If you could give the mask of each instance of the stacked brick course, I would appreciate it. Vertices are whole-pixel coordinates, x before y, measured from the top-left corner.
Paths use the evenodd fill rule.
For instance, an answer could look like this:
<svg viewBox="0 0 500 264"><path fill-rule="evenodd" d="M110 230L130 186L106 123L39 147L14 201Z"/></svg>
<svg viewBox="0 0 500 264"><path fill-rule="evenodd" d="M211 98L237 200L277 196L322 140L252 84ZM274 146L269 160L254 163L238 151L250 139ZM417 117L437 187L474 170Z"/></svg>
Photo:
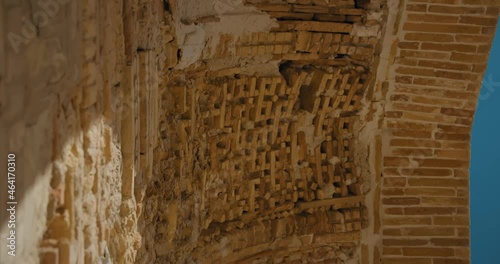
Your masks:
<svg viewBox="0 0 500 264"><path fill-rule="evenodd" d="M499 12L494 2L446 0L440 1L416 1L402 2L399 7L399 16L395 25L390 45L394 47L389 53L394 62L388 69L390 78L379 78L387 100L384 106L382 145L380 207L382 246L381 263L420 263L425 264L458 263L470 263L469 218L469 180L470 136L474 113Z"/></svg>

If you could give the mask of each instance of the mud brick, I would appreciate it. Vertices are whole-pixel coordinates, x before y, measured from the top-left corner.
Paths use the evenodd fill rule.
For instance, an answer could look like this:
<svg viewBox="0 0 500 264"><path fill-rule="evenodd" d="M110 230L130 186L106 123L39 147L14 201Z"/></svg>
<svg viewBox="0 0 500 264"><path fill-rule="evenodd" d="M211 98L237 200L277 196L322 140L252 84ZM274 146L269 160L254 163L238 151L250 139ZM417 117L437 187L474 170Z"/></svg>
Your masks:
<svg viewBox="0 0 500 264"><path fill-rule="evenodd" d="M316 158L315 167L315 180L320 186L323 185L324 179L323 181L322 173L321 162L322 164L321 149L319 146L315 148L315 154Z"/></svg>
<svg viewBox="0 0 500 264"><path fill-rule="evenodd" d="M272 18L276 18L282 20L312 20L314 16L314 14L310 13L302 13L284 12L268 12L268 13Z"/></svg>
<svg viewBox="0 0 500 264"><path fill-rule="evenodd" d="M288 42L288 43L292 41L294 37L295 36L291 33L293 32L285 32L284 35L284 41Z"/></svg>
<svg viewBox="0 0 500 264"><path fill-rule="evenodd" d="M339 46L338 53L341 54L348 54L349 46L341 45L343 46Z"/></svg>
<svg viewBox="0 0 500 264"><path fill-rule="evenodd" d="M342 233L342 232L346 232L347 230L346 225L344 224L335 224L334 227L335 232Z"/></svg>
<svg viewBox="0 0 500 264"><path fill-rule="evenodd" d="M305 31L300 31L297 35L296 50L299 51L308 51L309 49L309 45L311 37L313 35L311 32Z"/></svg>
<svg viewBox="0 0 500 264"><path fill-rule="evenodd" d="M352 28L352 24L342 23L330 22L308 21L279 21L278 23L281 29L286 30L308 31L319 32L338 32L347 33L351 32Z"/></svg>
<svg viewBox="0 0 500 264"><path fill-rule="evenodd" d="M314 19L319 21L338 22L343 22L347 21L347 17L346 15L334 14L314 14Z"/></svg>
<svg viewBox="0 0 500 264"><path fill-rule="evenodd" d="M257 32L259 33L255 33L258 37L257 43L261 44L266 43L270 40L269 39L270 34L265 32Z"/></svg>
<svg viewBox="0 0 500 264"><path fill-rule="evenodd" d="M248 47L236 47L236 55L241 56L246 56L250 55L250 48Z"/></svg>
<svg viewBox="0 0 500 264"><path fill-rule="evenodd" d="M308 51L312 53L318 53L321 47L323 39L323 34L321 33L313 33L310 41L310 45Z"/></svg>
<svg viewBox="0 0 500 264"><path fill-rule="evenodd" d="M262 55L266 54L266 46L264 45L261 45L257 46L258 50L257 49L257 54L254 55Z"/></svg>
<svg viewBox="0 0 500 264"><path fill-rule="evenodd" d="M333 13L337 14L354 15L361 15L365 14L366 11L364 9L358 8L341 8L337 9L335 8L331 10L333 10Z"/></svg>
<svg viewBox="0 0 500 264"><path fill-rule="evenodd" d="M349 185L348 190L349 188L349 192L353 193L357 195L363 194L362 193L361 185L357 183L356 183Z"/></svg>
<svg viewBox="0 0 500 264"><path fill-rule="evenodd" d="M294 12L303 13L310 13L321 14L325 14L329 13L329 11L328 7L312 5L295 5L293 6L293 10Z"/></svg>
<svg viewBox="0 0 500 264"><path fill-rule="evenodd" d="M345 221L351 221L352 219L352 211L349 209L344 209L346 210L341 210L342 214L343 213Z"/></svg>
<svg viewBox="0 0 500 264"><path fill-rule="evenodd" d="M263 102L266 89L266 86L271 84L271 80L264 78L260 78L257 85L258 89L258 93L255 107L251 113L251 118L252 120L257 122L261 120L262 118L261 110L263 106Z"/></svg>
<svg viewBox="0 0 500 264"><path fill-rule="evenodd" d="M276 42L281 43L285 42L286 41L285 32L278 32L280 33L276 33L276 37L275 38Z"/></svg>
<svg viewBox="0 0 500 264"><path fill-rule="evenodd" d="M250 34L244 33L246 34L242 34L239 38L239 41L237 41L243 45L248 44L252 41L253 34L254 33Z"/></svg>
<svg viewBox="0 0 500 264"><path fill-rule="evenodd" d="M323 33L323 40L319 52L324 53L330 53L332 49L332 42L334 38L334 34L325 33L324 35Z"/></svg>
<svg viewBox="0 0 500 264"><path fill-rule="evenodd" d="M272 45L265 45L264 47L265 49L265 53L263 54L272 54L274 51L274 46Z"/></svg>

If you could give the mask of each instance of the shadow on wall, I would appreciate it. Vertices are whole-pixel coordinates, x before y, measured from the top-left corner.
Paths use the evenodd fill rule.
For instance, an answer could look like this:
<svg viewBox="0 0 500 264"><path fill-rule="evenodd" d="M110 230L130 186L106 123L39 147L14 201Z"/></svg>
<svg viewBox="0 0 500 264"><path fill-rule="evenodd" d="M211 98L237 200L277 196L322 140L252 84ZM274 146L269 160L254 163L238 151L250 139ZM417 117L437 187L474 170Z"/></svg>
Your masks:
<svg viewBox="0 0 500 264"><path fill-rule="evenodd" d="M472 139L471 172L471 243L472 263L491 264L500 263L499 247L497 241L500 236L500 228L497 221L500 217L500 206L498 202L498 186L500 186L500 156L498 152L500 148L500 140L498 132L500 128L500 87L500 27L497 26L496 36L491 50L489 62L479 97L479 102L473 128Z"/></svg>
<svg viewBox="0 0 500 264"><path fill-rule="evenodd" d="M0 258L1 263L12 263L13 258L8 255L16 255L15 261L27 260L30 264L36 257L36 246L44 231L52 175L58 166L52 162L61 159L62 154L71 154L64 150L68 142L81 140L81 134L90 124L81 124L76 117L80 109L78 102L68 100L76 95L79 89L80 58L78 50L79 41L76 34L77 24L76 18L66 17L70 9L75 8L74 2L59 6L60 12L48 13L39 9L33 9L27 1L3 1L0 10L2 43L0 49L1 66L0 105L0 156L4 161L0 163L2 178L0 198L1 207L16 208L6 215L3 208L0 216L2 236ZM9 182L7 182L7 160L9 154L16 155L12 166ZM13 235L16 239L6 240L7 235ZM70 176L77 171L60 173ZM74 166L84 166L77 162ZM6 204L14 201L18 204ZM8 242L10 249L4 245Z"/></svg>
<svg viewBox="0 0 500 264"><path fill-rule="evenodd" d="M134 164L138 159L122 159L122 155L137 157L128 151L141 142L133 136L143 129L137 120L144 119L154 106L150 101L157 102L158 83L155 64L165 58L156 58L148 38L158 37L151 33L152 27L144 27L140 34L134 35L129 13L120 10L134 10L120 1L81 4L77 1L59 0L35 2L23 0L19 1L1 1L0 6L0 107L0 163L1 178L0 209L0 263L98 263L99 259L117 255L116 263L134 263L133 249L138 247L136 199L143 185ZM141 14L141 19L163 18L163 3L158 1ZM142 49L135 51L135 45L126 46L131 36ZM7 158L15 157L9 166L12 173L8 179ZM122 181L122 172L125 177L136 177L135 181ZM150 130L157 128L148 122L144 122ZM139 109L147 109L143 116L138 116ZM146 73L137 69L151 69ZM8 213L5 208L14 208Z"/></svg>

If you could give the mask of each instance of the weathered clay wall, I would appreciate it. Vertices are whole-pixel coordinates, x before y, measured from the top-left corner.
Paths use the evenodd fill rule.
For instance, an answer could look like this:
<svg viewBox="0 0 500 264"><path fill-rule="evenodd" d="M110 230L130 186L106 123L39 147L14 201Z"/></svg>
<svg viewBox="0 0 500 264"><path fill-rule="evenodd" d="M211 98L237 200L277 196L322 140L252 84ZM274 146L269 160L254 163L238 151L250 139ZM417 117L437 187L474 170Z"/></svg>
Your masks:
<svg viewBox="0 0 500 264"><path fill-rule="evenodd" d="M19 202L17 218L18 246L14 263L94 263L108 259L118 263L246 261L256 260L293 261L345 261L356 258L359 231L367 222L361 187L362 179L355 171L353 137L356 114L372 73L370 69L381 27L377 13L383 12L380 4L371 5L372 11L355 6L354 1L286 3L205 2L208 8L194 8L199 2L152 4L148 1L82 2L47 1L40 4L6 2L2 4L2 20L6 24L2 53L6 60L2 73L2 92L6 95L1 119L4 138L2 150L17 153L18 176L16 198ZM6 252L2 252L2 262L10 263ZM269 254L269 247L281 254ZM2 234L9 230L2 224ZM9 198L2 193L2 202Z"/></svg>
<svg viewBox="0 0 500 264"><path fill-rule="evenodd" d="M16 187L15 198L17 202L16 227L16 257L8 256L5 237L10 231L6 223L8 217L2 208L1 221L0 263L98 263L112 256L113 263L133 263L141 238L136 228L145 182L152 173L153 150L156 146L159 116L159 73L162 69L166 55L164 48L168 40L165 12L160 1L50 1L3 1L0 5L2 39L0 51L1 65L0 107L1 157L7 157L7 153L16 153ZM6 179L2 178L1 204L4 209L7 200ZM2 172L6 172L6 162L1 163Z"/></svg>
<svg viewBox="0 0 500 264"><path fill-rule="evenodd" d="M171 1L133 0L93 1L47 0L37 3L29 1L3 1L0 6L0 61L0 155L6 159L8 153L16 153L17 249L15 258L8 256L3 238L0 242L0 263L407 263L468 263L468 140L472 118L498 14L492 1L445 0L369 1L337 0L265 0ZM1 214L1 235L8 233L7 214ZM0 194L2 207L9 199L6 190ZM0 170L6 171L5 163L0 162Z"/></svg>
<svg viewBox="0 0 500 264"><path fill-rule="evenodd" d="M373 75L370 69L377 57L377 45L383 25L384 1L361 7L353 1L246 1L234 1L219 5L207 4L208 9L189 8L189 2L172 6L174 21L178 21L175 34L180 57L170 74L165 95L166 107L165 126L161 126L163 159L159 163L161 175L153 180L146 193L145 212L141 224L145 226L142 247L137 260L141 263L203 262L242 263L355 263L359 258L360 230L368 224L367 210L364 204L363 176L356 171L356 127L362 99ZM231 25L243 21L237 26Z"/></svg>

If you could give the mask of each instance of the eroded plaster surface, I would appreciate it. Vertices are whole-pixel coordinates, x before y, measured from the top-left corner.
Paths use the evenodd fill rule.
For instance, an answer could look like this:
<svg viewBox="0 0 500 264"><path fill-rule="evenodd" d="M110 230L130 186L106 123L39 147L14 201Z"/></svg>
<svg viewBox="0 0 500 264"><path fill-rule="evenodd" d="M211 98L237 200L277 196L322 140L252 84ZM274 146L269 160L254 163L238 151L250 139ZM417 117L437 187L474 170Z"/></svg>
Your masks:
<svg viewBox="0 0 500 264"><path fill-rule="evenodd" d="M499 10L492 4L467 1L325 0L250 0L170 1L126 0L73 2L52 0L41 3L4 1L0 6L3 39L0 94L1 156L16 152L18 159L17 198L20 204L17 213L17 258L9 258L5 247L1 248L0 263L404 263L409 258L428 263L447 263L441 254L459 263L468 263L467 145L469 129L485 62ZM2 214L2 234L9 232ZM419 243L409 245L404 235ZM449 211L453 218L441 214L439 210ZM0 199L4 205L8 198L3 192ZM27 34L34 28L38 34Z"/></svg>

